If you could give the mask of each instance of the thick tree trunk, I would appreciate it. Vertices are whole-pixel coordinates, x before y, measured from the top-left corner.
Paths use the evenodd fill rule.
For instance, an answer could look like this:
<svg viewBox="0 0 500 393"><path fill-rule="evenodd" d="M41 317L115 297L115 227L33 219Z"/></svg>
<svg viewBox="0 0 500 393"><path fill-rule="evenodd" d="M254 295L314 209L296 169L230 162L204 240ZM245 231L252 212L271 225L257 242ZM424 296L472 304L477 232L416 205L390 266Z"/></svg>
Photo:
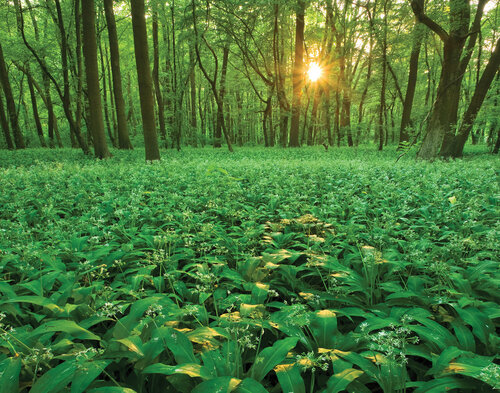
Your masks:
<svg viewBox="0 0 500 393"><path fill-rule="evenodd" d="M153 74L152 74L158 110L158 117L161 137L165 144L166 142L166 130L165 126L164 105L163 96L161 90L159 72L160 65L159 60L159 54L158 13L156 9L153 12L152 25L153 47Z"/></svg>
<svg viewBox="0 0 500 393"><path fill-rule="evenodd" d="M155 121L151 68L150 69L145 13L144 0L131 0L131 5L135 55L140 97L146 155L146 161L160 160L160 154L158 144Z"/></svg>
<svg viewBox="0 0 500 393"><path fill-rule="evenodd" d="M89 110L89 123L93 140L95 157L102 159L109 158L111 154L108 149L105 135L102 108L99 84L99 78L97 52L97 43L95 21L95 11L94 0L82 0L82 16L83 38L83 49L88 96Z"/></svg>
<svg viewBox="0 0 500 393"><path fill-rule="evenodd" d="M18 116L10 82L3 52L3 49L0 42L0 83L3 89L5 95L7 110L15 143L16 149L25 149L25 144L24 139L19 126L18 120Z"/></svg>
<svg viewBox="0 0 500 393"><path fill-rule="evenodd" d="M296 15L295 55L292 79L293 88L292 111L292 116L290 130L290 138L289 147L299 147L299 130L301 110L301 99L304 82L304 31L305 4L303 0L298 0Z"/></svg>
<svg viewBox="0 0 500 393"><path fill-rule="evenodd" d="M418 72L419 57L423 35L421 25L417 19L414 29L414 33L412 49L410 59L408 79L407 88L404 102L400 128L399 144L399 148L401 148L403 143L409 141L409 134L408 129L411 125L411 114L413 106L414 95L415 95Z"/></svg>
<svg viewBox="0 0 500 393"><path fill-rule="evenodd" d="M442 154L446 157L452 156L455 157L462 157L464 147L472 128L473 124L480 109L493 80L498 72L500 65L500 40L498 38L495 49L491 55L486 67L475 89L474 94L466 111L463 117L461 126L456 137L455 138L452 145L447 146L443 146Z"/></svg>
<svg viewBox="0 0 500 393"><path fill-rule="evenodd" d="M11 137L9 128L6 115L5 113L2 95L2 91L0 89L0 125L2 128L3 133L6 141L7 147L9 150L13 150L15 148Z"/></svg>

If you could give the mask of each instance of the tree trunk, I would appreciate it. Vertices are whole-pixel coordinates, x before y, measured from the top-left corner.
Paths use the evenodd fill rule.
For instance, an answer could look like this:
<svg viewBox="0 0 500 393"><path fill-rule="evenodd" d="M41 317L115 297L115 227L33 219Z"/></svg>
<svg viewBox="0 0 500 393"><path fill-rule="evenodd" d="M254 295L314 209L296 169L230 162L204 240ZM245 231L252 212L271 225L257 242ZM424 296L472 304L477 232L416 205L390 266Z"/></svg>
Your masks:
<svg viewBox="0 0 500 393"><path fill-rule="evenodd" d="M106 70L104 54L102 47L102 43L99 36L99 48L101 68L102 90L103 90L102 94L105 124L107 132L113 147L117 148L117 145L112 128L109 114L108 97L107 91L108 91L107 85ZM111 96L113 91L110 91Z"/></svg>
<svg viewBox="0 0 500 393"><path fill-rule="evenodd" d="M192 137L192 141L193 147L197 147L198 142L197 131L197 122L196 99L197 101L196 94L196 83L195 62L195 58L194 53L192 49L190 49L189 54L190 62L192 70L190 74L190 84L191 114L190 121Z"/></svg>
<svg viewBox="0 0 500 393"><path fill-rule="evenodd" d="M166 131L165 124L164 107L164 103L160 85L159 70L160 67L159 62L159 55L158 12L155 8L153 12L152 23L153 49L153 74L152 74L158 110L158 117L160 129L160 134L162 139L165 144L166 142Z"/></svg>
<svg viewBox="0 0 500 393"><path fill-rule="evenodd" d="M222 127L224 120L224 104L226 89L226 80L228 64L229 46L225 45L223 49L223 59L222 63L221 76L219 90L219 98L222 103L222 106L218 106L217 113L217 120L214 137L214 148L221 148L222 131Z"/></svg>
<svg viewBox="0 0 500 393"><path fill-rule="evenodd" d="M466 111L463 117L461 126L456 137L455 138L452 146L443 152L445 157L451 156L456 157L462 157L464 146L468 138L474 122L494 78L499 71L500 61L500 39L498 39L495 48L479 81L475 89L474 94Z"/></svg>
<svg viewBox="0 0 500 393"><path fill-rule="evenodd" d="M409 134L408 129L411 125L411 114L413 106L413 102L415 93L418 74L418 68L419 58L423 34L420 23L417 20L415 24L413 42L410 60L408 79L407 88L404 102L400 128L399 144L399 148L401 148L403 143L409 141Z"/></svg>
<svg viewBox="0 0 500 393"><path fill-rule="evenodd" d="M305 25L304 21L305 13L305 4L303 0L298 0L296 15L295 55L292 79L293 88L292 111L292 116L290 130L290 147L299 147L299 130L301 110L301 99L304 82L304 67L303 63L304 59L304 29Z"/></svg>
<svg viewBox="0 0 500 393"><path fill-rule="evenodd" d="M385 96L386 90L387 68L387 4L387 0L385 0L383 5L384 9L384 15L383 19L384 23L383 27L382 52L382 74L381 87L379 108L378 127L379 137L379 141L378 150L381 151L383 150L384 142L384 118L386 107ZM387 135L385 139L387 142Z"/></svg>
<svg viewBox="0 0 500 393"><path fill-rule="evenodd" d="M4 108L2 95L2 91L0 89L0 123L6 141L7 147L9 150L13 150L15 148L11 137L7 119Z"/></svg>
<svg viewBox="0 0 500 393"><path fill-rule="evenodd" d="M89 123L93 140L95 156L100 159L104 159L111 156L106 141L103 118L99 82L97 51L97 44L95 22L95 11L94 0L82 0L82 16L83 38L83 53L84 57L88 96L89 110Z"/></svg>
<svg viewBox="0 0 500 393"><path fill-rule="evenodd" d="M440 25L426 15L424 11L424 0L412 0L411 5L414 13L419 20L437 34L443 43L443 59L440 80L430 118L422 144L417 154L417 158L421 159L432 160L449 148L448 146L454 139L458 113L462 80L471 57L480 26L484 6L488 0L480 0L473 23L469 30L470 16L470 0L449 0L449 18L450 32L445 31ZM469 39L467 48L464 54L464 48L467 38Z"/></svg>
<svg viewBox="0 0 500 393"><path fill-rule="evenodd" d="M144 0L131 0L131 4L134 44L141 108L146 156L146 161L160 160L160 154L158 144L155 121L151 70L150 67L144 4Z"/></svg>
<svg viewBox="0 0 500 393"><path fill-rule="evenodd" d="M38 110L38 108L35 91L31 78L28 77L28 84L32 106L33 117L35 122L37 133L41 147L47 147L43 133L43 131ZM29 68L27 71L29 72Z"/></svg>
<svg viewBox="0 0 500 393"><path fill-rule="evenodd" d="M3 52L3 49L0 42L0 83L2 86L5 95L7 110L10 121L11 126L13 133L16 149L25 149L25 144L24 139L19 126L18 119L18 115L16 109L16 105L14 99L6 65Z"/></svg>

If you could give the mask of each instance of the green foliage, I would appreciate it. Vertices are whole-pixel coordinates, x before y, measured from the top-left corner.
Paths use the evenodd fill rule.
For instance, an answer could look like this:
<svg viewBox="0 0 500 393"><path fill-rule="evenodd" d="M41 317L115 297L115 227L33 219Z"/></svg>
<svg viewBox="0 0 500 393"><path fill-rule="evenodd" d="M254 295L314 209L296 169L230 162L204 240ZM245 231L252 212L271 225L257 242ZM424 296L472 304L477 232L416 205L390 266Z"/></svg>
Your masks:
<svg viewBox="0 0 500 393"><path fill-rule="evenodd" d="M117 152L109 161L92 161L73 151L0 152L0 385L5 392L229 392L419 392L466 391L489 392L499 388L499 270L498 184L494 158L483 157L448 163L413 162L406 157L394 164L395 151L379 155L363 150L304 150L241 149L232 155L222 151L167 151L162 162L144 166L141 152Z"/></svg>

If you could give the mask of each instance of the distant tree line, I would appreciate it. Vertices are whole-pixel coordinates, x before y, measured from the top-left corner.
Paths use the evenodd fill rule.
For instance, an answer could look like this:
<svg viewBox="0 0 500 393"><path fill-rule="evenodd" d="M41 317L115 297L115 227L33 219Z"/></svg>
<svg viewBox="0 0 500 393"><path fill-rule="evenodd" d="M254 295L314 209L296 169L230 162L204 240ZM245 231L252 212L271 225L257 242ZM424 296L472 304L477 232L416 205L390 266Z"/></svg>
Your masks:
<svg viewBox="0 0 500 393"><path fill-rule="evenodd" d="M13 150L29 146L56 147L70 146L101 158L112 156L109 148L132 149L133 143L145 146L147 160L160 160L160 148L198 147L210 144L217 148L250 145L297 147L304 145L353 146L371 141L380 151L389 144L397 144L402 152L417 144L417 157L425 160L462 156L466 141L488 143L495 154L500 149L500 30L500 4L492 0L405 1L379 0L255 0L250 2L238 0L136 0L124 1L102 0L13 0L0 3L0 125L3 135L0 145ZM323 72L313 79L307 72L313 63Z"/></svg>

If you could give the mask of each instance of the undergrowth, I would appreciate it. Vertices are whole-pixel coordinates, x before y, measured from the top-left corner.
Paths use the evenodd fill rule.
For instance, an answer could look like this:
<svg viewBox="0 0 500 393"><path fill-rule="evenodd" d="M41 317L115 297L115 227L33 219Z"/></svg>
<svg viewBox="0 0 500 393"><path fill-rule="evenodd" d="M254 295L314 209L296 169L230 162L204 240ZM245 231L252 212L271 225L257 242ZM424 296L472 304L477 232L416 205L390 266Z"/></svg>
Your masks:
<svg viewBox="0 0 500 393"><path fill-rule="evenodd" d="M0 152L0 392L43 392L297 392L489 392L500 389L499 343L499 191L495 157L472 155L461 161L424 163L406 157L395 164L395 152L373 153L368 150L331 150L240 149L234 154L210 149L164 152L162 162L144 165L142 152L118 152L108 161L93 161L74 151Z"/></svg>

